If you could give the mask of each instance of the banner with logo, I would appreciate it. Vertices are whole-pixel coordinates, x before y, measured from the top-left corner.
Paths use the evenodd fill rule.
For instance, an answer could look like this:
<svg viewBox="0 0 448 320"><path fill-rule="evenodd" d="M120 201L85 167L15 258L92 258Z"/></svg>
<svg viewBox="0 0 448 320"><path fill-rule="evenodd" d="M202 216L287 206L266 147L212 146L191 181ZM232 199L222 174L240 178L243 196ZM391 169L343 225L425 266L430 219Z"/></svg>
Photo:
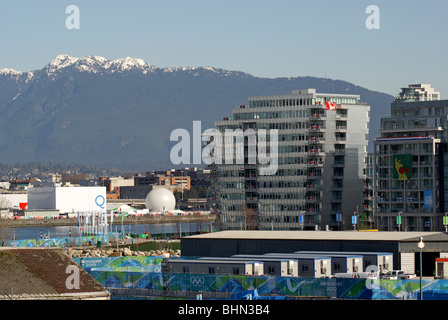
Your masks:
<svg viewBox="0 0 448 320"><path fill-rule="evenodd" d="M412 168L413 156L410 154L403 154L399 155L394 155L393 158L393 177L394 179L403 180L407 180L411 178L412 176Z"/></svg>

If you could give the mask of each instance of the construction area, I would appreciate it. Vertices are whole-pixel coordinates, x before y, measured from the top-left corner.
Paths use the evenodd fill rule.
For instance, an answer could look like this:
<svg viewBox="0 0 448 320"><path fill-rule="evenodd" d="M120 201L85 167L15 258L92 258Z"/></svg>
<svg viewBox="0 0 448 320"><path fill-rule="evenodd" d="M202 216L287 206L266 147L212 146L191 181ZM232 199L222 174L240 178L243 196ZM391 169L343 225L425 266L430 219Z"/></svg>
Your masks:
<svg viewBox="0 0 448 320"><path fill-rule="evenodd" d="M24 300L28 299L33 300L109 300L110 298L110 293L72 259L68 256L65 250L58 248L17 248L5 247L0 249L0 300L14 300L19 299Z"/></svg>

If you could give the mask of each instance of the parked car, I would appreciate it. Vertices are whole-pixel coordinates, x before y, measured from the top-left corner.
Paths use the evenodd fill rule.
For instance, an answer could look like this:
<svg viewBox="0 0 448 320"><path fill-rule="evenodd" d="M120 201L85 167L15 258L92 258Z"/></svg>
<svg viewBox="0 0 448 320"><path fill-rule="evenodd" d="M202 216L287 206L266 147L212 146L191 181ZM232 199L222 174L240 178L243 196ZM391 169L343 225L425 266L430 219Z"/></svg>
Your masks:
<svg viewBox="0 0 448 320"><path fill-rule="evenodd" d="M381 278L386 279L411 279L416 277L416 274L411 274L407 273L402 270L393 270L388 272Z"/></svg>

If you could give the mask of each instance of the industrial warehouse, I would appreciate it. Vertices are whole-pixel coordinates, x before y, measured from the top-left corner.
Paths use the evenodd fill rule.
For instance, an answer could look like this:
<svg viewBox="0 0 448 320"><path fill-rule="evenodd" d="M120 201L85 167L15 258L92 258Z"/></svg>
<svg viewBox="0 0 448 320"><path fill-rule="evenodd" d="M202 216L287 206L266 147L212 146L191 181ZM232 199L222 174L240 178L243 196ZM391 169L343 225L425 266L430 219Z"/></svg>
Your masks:
<svg viewBox="0 0 448 320"><path fill-rule="evenodd" d="M275 254L276 258L287 258L301 251L309 255L313 252L321 252L319 256L326 257L335 256L335 252L340 255L360 255L365 261L367 256L378 256L383 255L391 257L394 269L406 270L411 273L419 273L420 267L420 250L418 246L419 242L423 240L424 246L422 250L422 264L423 276L433 277L436 269L436 259L448 258L448 235L441 232L405 232L355 231L223 231L221 232L184 237L181 242L182 257L234 257L240 255L256 255ZM375 260L370 260L369 264L375 264ZM393 269L389 266L389 270Z"/></svg>

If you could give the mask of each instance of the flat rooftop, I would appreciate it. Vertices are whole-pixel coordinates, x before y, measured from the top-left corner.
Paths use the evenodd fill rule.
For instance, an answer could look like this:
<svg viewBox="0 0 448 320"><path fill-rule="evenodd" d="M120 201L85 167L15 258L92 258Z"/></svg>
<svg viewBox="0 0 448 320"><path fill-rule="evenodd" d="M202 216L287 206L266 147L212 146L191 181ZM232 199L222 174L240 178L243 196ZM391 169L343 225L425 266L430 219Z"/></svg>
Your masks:
<svg viewBox="0 0 448 320"><path fill-rule="evenodd" d="M323 240L372 241L419 241L420 237L425 241L448 241L448 235L442 232L408 232L386 231L250 231L230 230L184 237L183 239L228 239L277 240Z"/></svg>

